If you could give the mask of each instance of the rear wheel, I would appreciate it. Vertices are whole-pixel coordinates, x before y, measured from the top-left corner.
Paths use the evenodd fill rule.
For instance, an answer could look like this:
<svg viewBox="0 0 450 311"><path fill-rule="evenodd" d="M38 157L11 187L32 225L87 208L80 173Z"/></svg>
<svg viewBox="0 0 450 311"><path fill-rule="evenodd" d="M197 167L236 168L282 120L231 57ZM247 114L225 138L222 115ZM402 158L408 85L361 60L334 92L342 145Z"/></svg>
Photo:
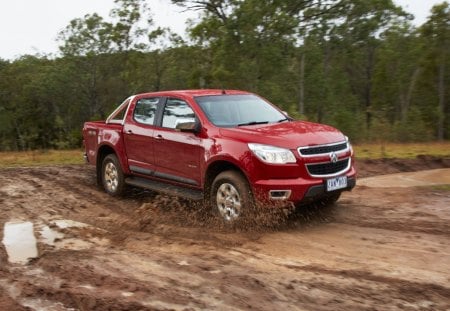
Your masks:
<svg viewBox="0 0 450 311"><path fill-rule="evenodd" d="M248 182L241 173L234 171L226 171L221 173L214 179L211 190L210 198L213 211L227 224L233 224L243 219L253 207L254 203Z"/></svg>
<svg viewBox="0 0 450 311"><path fill-rule="evenodd" d="M117 157L115 154L108 154L104 159L102 165L102 183L104 188L107 193L113 196L119 196L123 194L125 189L124 175Z"/></svg>

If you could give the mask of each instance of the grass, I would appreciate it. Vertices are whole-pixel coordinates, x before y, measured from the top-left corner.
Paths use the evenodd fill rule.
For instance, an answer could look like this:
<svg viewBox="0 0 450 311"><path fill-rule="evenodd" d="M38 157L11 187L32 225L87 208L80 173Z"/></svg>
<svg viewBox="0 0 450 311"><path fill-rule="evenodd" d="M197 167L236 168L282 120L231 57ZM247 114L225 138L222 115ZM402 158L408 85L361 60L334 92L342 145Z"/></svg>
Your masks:
<svg viewBox="0 0 450 311"><path fill-rule="evenodd" d="M446 184L448 185L434 185L427 188L431 188L432 190L439 191L450 192L450 185Z"/></svg>
<svg viewBox="0 0 450 311"><path fill-rule="evenodd" d="M354 145L355 153L357 158L364 159L395 158L414 158L420 155L427 155L445 157L450 157L450 142L434 142L430 143L422 143L400 144L396 143L362 144ZM49 165L78 164L84 163L83 158L83 152L80 148L76 150L41 150L22 152L0 152L0 167L38 166Z"/></svg>
<svg viewBox="0 0 450 311"><path fill-rule="evenodd" d="M58 165L67 164L80 164L84 163L83 156L83 152L80 148L76 150L40 150L21 152L0 152L0 167L8 167L31 166Z"/></svg>
<svg viewBox="0 0 450 311"><path fill-rule="evenodd" d="M417 143L411 143L403 144L397 143L359 144L353 146L355 151L356 158L365 159L394 158L415 158L419 155L427 155L441 157L450 157L450 141L445 142Z"/></svg>

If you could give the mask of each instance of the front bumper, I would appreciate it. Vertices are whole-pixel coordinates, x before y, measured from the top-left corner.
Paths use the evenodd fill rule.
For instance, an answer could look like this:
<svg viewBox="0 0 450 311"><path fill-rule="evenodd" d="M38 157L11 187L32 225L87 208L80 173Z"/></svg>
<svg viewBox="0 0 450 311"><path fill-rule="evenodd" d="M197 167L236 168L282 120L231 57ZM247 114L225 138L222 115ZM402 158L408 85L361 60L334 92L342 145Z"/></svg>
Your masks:
<svg viewBox="0 0 450 311"><path fill-rule="evenodd" d="M353 167L346 173L341 176L347 176L347 187L345 188L329 192L327 192L325 187L326 179L312 178L280 179L262 180L256 181L253 185L253 192L256 200L263 203L269 203L276 201L283 201L290 202L294 204L307 203L315 200L319 198L333 193L352 190L356 184L356 173ZM271 195L275 192L284 193L289 193L289 197L281 199L275 198Z"/></svg>

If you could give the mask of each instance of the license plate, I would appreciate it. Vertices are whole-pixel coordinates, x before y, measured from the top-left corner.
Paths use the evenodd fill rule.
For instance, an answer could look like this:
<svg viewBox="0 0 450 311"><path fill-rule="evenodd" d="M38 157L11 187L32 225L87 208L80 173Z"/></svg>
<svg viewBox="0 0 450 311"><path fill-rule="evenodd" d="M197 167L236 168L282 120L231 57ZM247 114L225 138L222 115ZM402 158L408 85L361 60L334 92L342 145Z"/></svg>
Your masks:
<svg viewBox="0 0 450 311"><path fill-rule="evenodd" d="M326 190L328 191L332 191L345 188L347 187L347 177L345 176L335 177L337 178L327 179L326 182Z"/></svg>

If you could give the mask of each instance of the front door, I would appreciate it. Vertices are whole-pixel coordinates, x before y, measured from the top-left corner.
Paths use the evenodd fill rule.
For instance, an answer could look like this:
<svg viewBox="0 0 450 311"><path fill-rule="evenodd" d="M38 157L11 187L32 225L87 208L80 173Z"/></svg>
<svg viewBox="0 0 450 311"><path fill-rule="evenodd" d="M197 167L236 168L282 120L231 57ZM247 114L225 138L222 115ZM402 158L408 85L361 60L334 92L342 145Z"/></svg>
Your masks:
<svg viewBox="0 0 450 311"><path fill-rule="evenodd" d="M177 124L184 122L194 122L196 117L193 110L184 100L173 98L168 98L163 111L162 118L161 127L156 128L154 132L154 153L156 168L155 176L166 179L195 186L200 186L201 173L199 166L202 147L200 138L193 133L187 132L182 132L176 129Z"/></svg>

